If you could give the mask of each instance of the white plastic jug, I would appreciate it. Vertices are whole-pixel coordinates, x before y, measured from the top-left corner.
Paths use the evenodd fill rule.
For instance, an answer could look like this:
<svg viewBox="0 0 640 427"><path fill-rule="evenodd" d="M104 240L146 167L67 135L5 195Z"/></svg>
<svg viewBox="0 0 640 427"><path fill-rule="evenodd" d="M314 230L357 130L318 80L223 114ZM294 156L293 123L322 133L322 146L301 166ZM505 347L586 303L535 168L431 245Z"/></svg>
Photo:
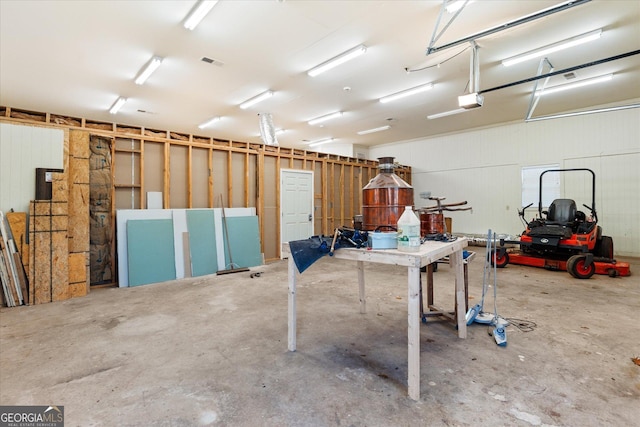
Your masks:
<svg viewBox="0 0 640 427"><path fill-rule="evenodd" d="M418 252L420 248L420 221L413 211L411 206L406 206L405 210L397 222L398 240L398 245L397 250L405 252Z"/></svg>

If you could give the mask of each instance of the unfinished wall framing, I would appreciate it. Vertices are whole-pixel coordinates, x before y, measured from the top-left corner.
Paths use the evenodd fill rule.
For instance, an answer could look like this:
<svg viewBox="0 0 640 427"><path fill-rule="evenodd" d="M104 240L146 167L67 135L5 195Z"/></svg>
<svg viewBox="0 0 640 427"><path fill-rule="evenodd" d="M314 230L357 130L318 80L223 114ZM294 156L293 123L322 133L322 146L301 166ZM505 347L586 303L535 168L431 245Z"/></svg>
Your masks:
<svg viewBox="0 0 640 427"><path fill-rule="evenodd" d="M221 193L226 207L255 207L258 215L262 250L267 261L280 258L280 205L279 172L281 168L314 171L314 233L329 235L336 226L351 226L353 216L362 212L362 187L378 173L376 161L334 155L304 150L267 146L261 144L224 140L208 137L122 125L60 115L22 110L0 106L0 120L29 124L35 123L71 129L83 129L91 134L113 139L112 167L114 196L111 208L113 220L116 209L146 208L146 192L163 192L163 208L208 208L219 207ZM407 182L411 183L411 168L399 167L395 172Z"/></svg>

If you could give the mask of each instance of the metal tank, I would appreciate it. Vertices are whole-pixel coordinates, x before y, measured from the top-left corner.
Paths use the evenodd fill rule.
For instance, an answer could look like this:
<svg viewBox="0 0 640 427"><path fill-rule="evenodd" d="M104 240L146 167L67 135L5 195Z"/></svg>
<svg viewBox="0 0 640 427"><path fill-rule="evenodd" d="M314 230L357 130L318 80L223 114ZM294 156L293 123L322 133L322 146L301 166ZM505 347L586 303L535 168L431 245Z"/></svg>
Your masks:
<svg viewBox="0 0 640 427"><path fill-rule="evenodd" d="M413 187L406 182L394 173L394 157L378 157L380 173L370 181L363 189L363 204L362 208L363 220L362 229L372 231L379 227L389 226L396 227L397 222L404 211L406 206L413 206ZM385 227L380 229L384 231Z"/></svg>

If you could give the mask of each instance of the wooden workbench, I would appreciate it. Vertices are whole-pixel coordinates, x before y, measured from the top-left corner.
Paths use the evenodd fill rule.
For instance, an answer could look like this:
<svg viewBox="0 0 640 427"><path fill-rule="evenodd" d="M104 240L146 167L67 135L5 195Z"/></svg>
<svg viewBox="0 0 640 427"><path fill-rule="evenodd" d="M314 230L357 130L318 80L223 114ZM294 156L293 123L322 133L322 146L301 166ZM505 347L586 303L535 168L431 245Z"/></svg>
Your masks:
<svg viewBox="0 0 640 427"><path fill-rule="evenodd" d="M451 267L455 270L455 284L456 306L461 308L456 311L458 334L459 338L466 338L466 327L464 306L466 307L462 251L468 244L467 238L459 238L451 243L428 241L422 245L419 252L411 253L401 252L395 249L373 250L365 249L345 248L335 251L334 258L356 261L358 273L360 308L360 313L366 313L365 283L364 274L364 262L406 266L408 270L408 392L410 399L420 400L420 269L449 255ZM296 297L297 269L291 255L288 243L282 243L282 250L283 256L288 258L288 348L291 352L296 350Z"/></svg>

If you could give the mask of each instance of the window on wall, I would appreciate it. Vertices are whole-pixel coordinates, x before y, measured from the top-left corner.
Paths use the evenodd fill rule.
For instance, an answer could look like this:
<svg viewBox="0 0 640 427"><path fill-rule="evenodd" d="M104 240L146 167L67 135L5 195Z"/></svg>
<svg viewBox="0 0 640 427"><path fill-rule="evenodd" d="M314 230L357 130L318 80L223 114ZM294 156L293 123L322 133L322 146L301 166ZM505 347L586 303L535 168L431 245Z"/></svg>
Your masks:
<svg viewBox="0 0 640 427"><path fill-rule="evenodd" d="M544 171L552 169L559 169L560 164L549 164L551 165L533 166L522 167L522 205L523 207L533 203L532 207L537 208L539 200L539 190L540 176ZM546 173L543 178L542 207L544 208L549 206L553 200L560 197L560 173Z"/></svg>

